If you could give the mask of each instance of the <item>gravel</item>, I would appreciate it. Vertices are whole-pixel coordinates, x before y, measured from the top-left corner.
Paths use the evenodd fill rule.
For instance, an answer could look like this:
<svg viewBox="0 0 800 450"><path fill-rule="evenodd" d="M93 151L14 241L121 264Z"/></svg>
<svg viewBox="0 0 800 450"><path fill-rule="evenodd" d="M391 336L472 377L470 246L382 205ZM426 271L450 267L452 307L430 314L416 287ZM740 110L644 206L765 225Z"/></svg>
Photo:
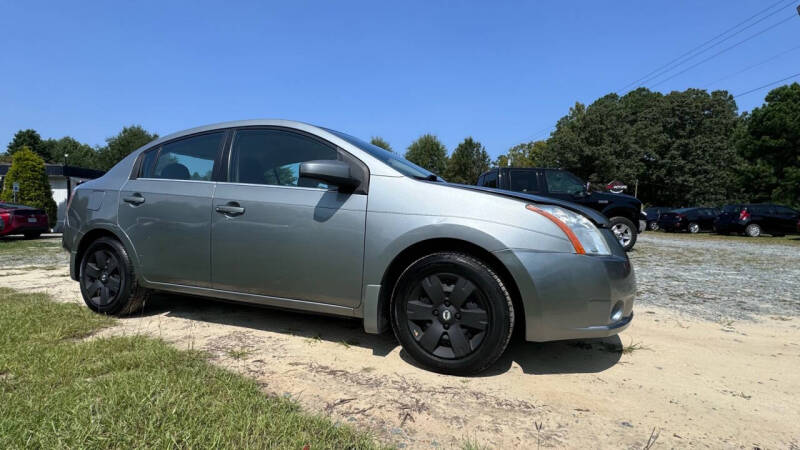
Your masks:
<svg viewBox="0 0 800 450"><path fill-rule="evenodd" d="M795 236L787 238L762 237L753 239L702 234L698 235L647 232L640 236L635 249L629 254L635 269L638 286L637 305L651 304L674 309L679 312L715 321L755 319L759 315L784 317L800 315L800 238Z"/></svg>

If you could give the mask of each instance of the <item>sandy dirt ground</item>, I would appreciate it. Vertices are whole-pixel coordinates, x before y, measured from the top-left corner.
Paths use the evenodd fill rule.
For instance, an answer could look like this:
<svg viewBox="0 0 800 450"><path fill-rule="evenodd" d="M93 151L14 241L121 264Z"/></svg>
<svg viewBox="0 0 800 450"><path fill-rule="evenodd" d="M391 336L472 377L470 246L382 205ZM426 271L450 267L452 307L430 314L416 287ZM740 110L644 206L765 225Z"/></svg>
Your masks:
<svg viewBox="0 0 800 450"><path fill-rule="evenodd" d="M155 296L142 315L120 320L120 325L104 332L110 335L144 334L165 339L180 348L206 350L213 362L252 377L268 392L293 398L308 409L374 432L378 438L405 448L459 448L468 440L492 448L643 448L653 433L658 435L654 448L800 448L800 317L793 315L760 315L751 320L710 320L641 301L635 308L636 316L630 328L615 338L541 344L513 342L505 356L490 371L475 377L458 377L435 374L416 367L390 334L375 336L364 334L358 321L319 317L167 294ZM57 301L82 303L77 283L70 280L64 267L0 267L0 286L49 292ZM639 252L659 243L651 238L640 243ZM786 251L800 252L797 246Z"/></svg>

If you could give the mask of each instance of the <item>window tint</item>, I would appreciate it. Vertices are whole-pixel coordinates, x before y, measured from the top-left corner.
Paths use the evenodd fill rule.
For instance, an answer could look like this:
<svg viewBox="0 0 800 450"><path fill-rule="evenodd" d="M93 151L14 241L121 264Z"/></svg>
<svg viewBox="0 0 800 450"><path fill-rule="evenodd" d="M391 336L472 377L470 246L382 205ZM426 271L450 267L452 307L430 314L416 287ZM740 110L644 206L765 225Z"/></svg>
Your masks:
<svg viewBox="0 0 800 450"><path fill-rule="evenodd" d="M156 178L183 180L211 180L213 172L214 162L216 160L224 132L218 132L191 137L163 145L158 157L152 176Z"/></svg>
<svg viewBox="0 0 800 450"><path fill-rule="evenodd" d="M573 195L582 193L584 189L582 182L573 175L567 172L548 170L546 173L546 177L549 193L560 193Z"/></svg>
<svg viewBox="0 0 800 450"><path fill-rule="evenodd" d="M765 215L774 214L774 212L773 208L769 205L752 205L747 209L753 214Z"/></svg>
<svg viewBox="0 0 800 450"><path fill-rule="evenodd" d="M300 134L279 130L237 130L232 151L229 180L233 182L273 185L328 188L327 185L318 181L299 177L299 167L301 163L314 160L338 160L338 153L336 149L317 140Z"/></svg>
<svg viewBox="0 0 800 450"><path fill-rule="evenodd" d="M484 186L493 188L497 188L498 186L498 171L495 170L490 172L486 174L485 178L485 182Z"/></svg>
<svg viewBox="0 0 800 450"><path fill-rule="evenodd" d="M153 174L154 164L155 160L158 155L159 148L155 148L150 150L146 152L142 160L138 177L152 178Z"/></svg>
<svg viewBox="0 0 800 450"><path fill-rule="evenodd" d="M510 190L519 192L532 193L540 193L541 191L536 171L532 170L525 170L514 169L509 170L510 184Z"/></svg>
<svg viewBox="0 0 800 450"><path fill-rule="evenodd" d="M776 206L774 207L777 213L784 215L792 215L797 214L797 211L796 211L791 208L783 206Z"/></svg>

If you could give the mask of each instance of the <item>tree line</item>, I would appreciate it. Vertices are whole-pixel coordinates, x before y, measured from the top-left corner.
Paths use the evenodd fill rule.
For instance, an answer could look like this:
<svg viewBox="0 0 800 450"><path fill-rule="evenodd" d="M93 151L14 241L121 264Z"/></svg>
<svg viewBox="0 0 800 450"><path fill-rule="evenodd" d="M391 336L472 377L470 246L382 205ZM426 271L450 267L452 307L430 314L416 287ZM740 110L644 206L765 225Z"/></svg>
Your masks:
<svg viewBox="0 0 800 450"><path fill-rule="evenodd" d="M153 140L158 138L158 134L149 132L139 125L126 126L116 135L106 139L105 145L94 147L78 141L70 136L66 136L59 139L42 139L38 132L32 129L19 130L13 137L6 149L6 153L0 156L0 162L10 162L16 152L26 147L47 163L62 164L106 171L133 151Z"/></svg>
<svg viewBox="0 0 800 450"><path fill-rule="evenodd" d="M764 104L748 113L739 114L734 97L725 91L690 89L664 94L641 88L620 96L614 93L602 97L587 106L578 102L560 119L547 139L522 143L514 146L491 163L492 167L553 167L566 169L597 186L603 186L613 180L623 181L645 204L664 206L713 206L731 202L773 202L800 207L800 83L777 87L766 95ZM473 184L490 163L483 145L468 137L448 157L446 148L434 135L426 134L414 141L404 153L407 159L453 182ZM378 136L372 143L381 146L386 142Z"/></svg>
<svg viewBox="0 0 800 450"><path fill-rule="evenodd" d="M775 88L768 93L763 105L740 115L734 97L727 92L690 89L663 94L640 88L621 96L614 93L603 96L587 106L578 102L560 119L547 139L517 144L492 162L483 144L472 137L465 138L451 153L435 135L424 134L409 145L404 154L407 159L455 183L474 184L479 175L491 167L556 167L568 170L598 186L617 179L636 189L638 197L646 204L664 206L708 206L734 202L774 202L800 207L800 83ZM107 139L104 146L94 148L69 137L43 140L35 130L18 131L0 159L7 159L22 147L27 147L47 162L64 163L64 153L69 153L69 165L107 170L134 150L158 137L135 124ZM385 139L375 135L370 142L389 151L395 151Z"/></svg>

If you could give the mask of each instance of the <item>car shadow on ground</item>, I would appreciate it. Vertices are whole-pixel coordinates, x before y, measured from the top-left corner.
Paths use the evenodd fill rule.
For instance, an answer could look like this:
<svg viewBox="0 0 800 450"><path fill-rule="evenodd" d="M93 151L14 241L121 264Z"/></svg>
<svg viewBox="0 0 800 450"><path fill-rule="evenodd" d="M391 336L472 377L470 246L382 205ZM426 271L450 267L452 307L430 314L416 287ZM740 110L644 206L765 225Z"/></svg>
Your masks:
<svg viewBox="0 0 800 450"><path fill-rule="evenodd" d="M162 315L219 324L292 335L338 343L369 349L376 356L386 356L399 346L391 331L378 335L364 333L361 320L304 313L204 298L162 293L156 293L137 317ZM525 374L597 373L614 366L620 359L623 346L618 336L606 338L540 343L526 342L516 333L503 356L487 370L475 376L483 377L502 375L510 370L513 363L517 363ZM399 353L403 360L416 367L422 368L404 350Z"/></svg>

